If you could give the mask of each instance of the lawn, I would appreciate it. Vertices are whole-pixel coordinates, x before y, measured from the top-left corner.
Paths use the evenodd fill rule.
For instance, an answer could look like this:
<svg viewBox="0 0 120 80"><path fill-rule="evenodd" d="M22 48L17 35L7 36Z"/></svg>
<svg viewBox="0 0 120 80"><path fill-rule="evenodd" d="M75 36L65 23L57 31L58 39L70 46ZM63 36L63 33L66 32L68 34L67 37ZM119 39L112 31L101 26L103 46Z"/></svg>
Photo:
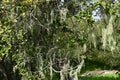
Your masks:
<svg viewBox="0 0 120 80"><path fill-rule="evenodd" d="M82 69L81 75L82 74L90 71L103 70L110 70L112 69L108 66L101 63L91 61L87 60L86 59L85 65ZM120 74L111 73L109 74L103 74L91 76L85 76L79 77L79 80L120 80L119 75Z"/></svg>
<svg viewBox="0 0 120 80"><path fill-rule="evenodd" d="M104 75L100 75L90 76L86 77L88 76L80 77L79 80L119 80L119 75L117 74L106 74Z"/></svg>

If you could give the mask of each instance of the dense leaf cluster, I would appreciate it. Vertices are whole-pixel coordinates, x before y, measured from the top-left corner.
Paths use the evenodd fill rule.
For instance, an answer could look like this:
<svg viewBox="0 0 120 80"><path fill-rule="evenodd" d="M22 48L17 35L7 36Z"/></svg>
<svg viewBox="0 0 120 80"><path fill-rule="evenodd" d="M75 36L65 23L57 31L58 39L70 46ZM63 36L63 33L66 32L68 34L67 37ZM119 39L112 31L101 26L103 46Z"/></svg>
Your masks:
<svg viewBox="0 0 120 80"><path fill-rule="evenodd" d="M59 0L21 0L3 0L0 4L0 79L7 80L45 80L66 80L66 78L72 78L76 80L78 79L78 75L84 62L83 58L84 59L95 60L100 62L105 61L105 63L113 67L120 65L119 61L119 49L120 45L119 41L120 39L119 32L120 16L119 14L120 10L119 8L120 4L119 0L113 0L111 3L111 0L99 0L95 2L91 0L64 0L63 2ZM93 16L101 17L97 21ZM97 13L94 15L92 14Z"/></svg>

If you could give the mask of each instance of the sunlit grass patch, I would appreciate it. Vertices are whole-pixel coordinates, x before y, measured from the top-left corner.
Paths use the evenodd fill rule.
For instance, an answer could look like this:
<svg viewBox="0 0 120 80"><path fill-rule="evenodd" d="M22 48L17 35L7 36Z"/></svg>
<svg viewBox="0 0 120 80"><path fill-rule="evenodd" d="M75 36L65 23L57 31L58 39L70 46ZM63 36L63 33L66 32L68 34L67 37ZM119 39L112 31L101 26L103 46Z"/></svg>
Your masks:
<svg viewBox="0 0 120 80"><path fill-rule="evenodd" d="M119 78L119 74L103 74L105 75L100 75L104 77L109 77L114 78L112 77L117 78Z"/></svg>
<svg viewBox="0 0 120 80"><path fill-rule="evenodd" d="M79 80L119 80L119 75L117 74L100 74L102 75L89 76L80 77Z"/></svg>

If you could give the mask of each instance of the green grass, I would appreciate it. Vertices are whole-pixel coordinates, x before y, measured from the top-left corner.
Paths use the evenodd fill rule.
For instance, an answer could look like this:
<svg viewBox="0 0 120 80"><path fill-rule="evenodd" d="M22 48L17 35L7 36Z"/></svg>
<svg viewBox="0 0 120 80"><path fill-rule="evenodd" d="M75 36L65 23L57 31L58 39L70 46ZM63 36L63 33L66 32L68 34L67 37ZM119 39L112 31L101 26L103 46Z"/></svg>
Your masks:
<svg viewBox="0 0 120 80"><path fill-rule="evenodd" d="M86 77L87 76L83 77L80 77L79 80L119 80L118 77L119 79L119 75L117 74L108 74L104 75L98 75Z"/></svg>
<svg viewBox="0 0 120 80"><path fill-rule="evenodd" d="M84 73L88 71L101 70L111 70L110 67L101 63L96 62L92 61L86 60L85 65L82 69L82 72L80 73ZM119 77L119 75L117 74L107 74L105 75L98 75L92 76L86 77L88 76L82 77L80 77L79 80L116 80L120 80L120 79L118 79Z"/></svg>
<svg viewBox="0 0 120 80"><path fill-rule="evenodd" d="M98 62L87 60L85 60L85 67L84 65L81 71L81 73L85 73L87 71L102 70L110 70L110 67L104 64Z"/></svg>

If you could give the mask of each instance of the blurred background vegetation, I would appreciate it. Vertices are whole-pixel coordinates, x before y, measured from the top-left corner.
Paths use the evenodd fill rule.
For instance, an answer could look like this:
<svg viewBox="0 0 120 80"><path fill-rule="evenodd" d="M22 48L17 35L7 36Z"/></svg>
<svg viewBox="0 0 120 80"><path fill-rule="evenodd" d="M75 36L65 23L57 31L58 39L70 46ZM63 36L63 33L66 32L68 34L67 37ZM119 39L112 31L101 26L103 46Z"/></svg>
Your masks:
<svg viewBox="0 0 120 80"><path fill-rule="evenodd" d="M120 0L1 0L0 3L0 80L78 80L80 75L84 72L88 70L94 70L95 68L106 69L115 69L120 70L120 31Z"/></svg>

